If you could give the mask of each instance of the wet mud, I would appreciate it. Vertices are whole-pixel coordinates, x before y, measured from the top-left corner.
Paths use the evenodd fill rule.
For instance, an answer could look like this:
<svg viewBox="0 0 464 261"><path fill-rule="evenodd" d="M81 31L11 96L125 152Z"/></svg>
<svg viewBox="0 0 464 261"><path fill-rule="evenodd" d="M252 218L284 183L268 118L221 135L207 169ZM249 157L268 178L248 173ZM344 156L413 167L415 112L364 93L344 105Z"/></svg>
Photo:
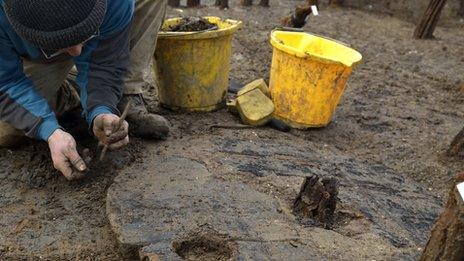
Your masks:
<svg viewBox="0 0 464 261"><path fill-rule="evenodd" d="M170 26L167 31L178 32L196 32L208 30L215 30L219 28L216 24L211 23L206 19L199 17L186 17L181 19L181 21L177 24L173 26Z"/></svg>
<svg viewBox="0 0 464 261"><path fill-rule="evenodd" d="M88 179L69 183L52 168L47 146L38 142L27 142L17 149L0 149L0 260L32 259L51 260L119 260L153 254L179 260L183 256L193 258L203 256L229 256L245 259L266 259L271 255L276 259L299 260L310 256L314 259L367 260L416 259L424 246L433 223L443 206L451 180L464 166L463 155L452 158L443 155L464 122L463 103L464 66L462 25L454 27L436 27L435 40L419 41L411 38L415 25L387 15L348 9L322 7L318 17L313 17L303 30L324 35L348 43L363 54L363 61L354 71L331 124L325 128L306 131L296 130L281 132L266 127L255 129L216 128L212 125L236 125L240 120L223 110L207 114L177 114L158 108L153 87L145 96L152 110L164 115L173 124L173 131L165 142L149 142L131 139L131 144L125 151L107 154L108 164L92 166ZM169 9L167 17L215 15L244 21L234 40L230 78L237 82L246 83L259 78L269 79L272 48L269 43L269 32L295 7L295 2L279 1L271 4L271 8L245 7L233 2L228 10L219 11L216 7L183 10ZM340 183L334 225L328 229L311 219L294 216L292 205L305 178L316 174L328 178L336 178ZM168 157L186 160L205 172L204 184L199 182L194 174L191 184L207 185L202 195L194 194L194 190L182 189L183 199L162 193L156 182L162 173L160 159ZM78 138L81 148L90 148L92 156L97 155L95 142L84 136ZM222 220L231 221L228 226L214 220L212 213L220 213ZM119 185L137 181L144 172L145 188L139 182L126 187ZM197 211L182 215L175 207ZM166 224L171 224L175 232L165 233ZM185 223L185 216L197 217ZM163 194L172 198L164 200L158 196ZM140 233L139 226L151 228ZM175 213L171 221L166 213ZM110 209L114 219L109 223ZM210 236L194 238L202 233ZM164 219L152 220L157 215ZM231 220L238 213L240 218Z"/></svg>

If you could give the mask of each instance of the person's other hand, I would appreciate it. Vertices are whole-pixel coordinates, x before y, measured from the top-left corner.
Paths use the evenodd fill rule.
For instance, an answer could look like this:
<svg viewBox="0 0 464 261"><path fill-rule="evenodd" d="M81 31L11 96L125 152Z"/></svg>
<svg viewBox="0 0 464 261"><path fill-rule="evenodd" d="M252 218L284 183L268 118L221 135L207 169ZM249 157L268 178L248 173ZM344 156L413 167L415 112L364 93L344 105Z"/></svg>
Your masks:
<svg viewBox="0 0 464 261"><path fill-rule="evenodd" d="M81 179L85 176L85 172L87 168L85 163L77 151L76 143L73 137L68 133L60 129L55 130L49 138L48 142L54 167L62 173L66 179L71 180L76 180Z"/></svg>
<svg viewBox="0 0 464 261"><path fill-rule="evenodd" d="M121 148L129 143L128 129L129 125L126 120L118 131L119 120L121 119L116 115L112 114L101 114L94 118L93 125L93 132L95 136L101 144L108 146L109 149L115 150Z"/></svg>

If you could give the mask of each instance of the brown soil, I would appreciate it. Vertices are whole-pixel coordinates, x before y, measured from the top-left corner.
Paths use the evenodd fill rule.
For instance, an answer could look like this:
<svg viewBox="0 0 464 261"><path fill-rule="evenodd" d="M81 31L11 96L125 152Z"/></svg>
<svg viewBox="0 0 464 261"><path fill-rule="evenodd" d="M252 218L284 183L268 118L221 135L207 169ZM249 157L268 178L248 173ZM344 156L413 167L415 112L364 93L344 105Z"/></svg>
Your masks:
<svg viewBox="0 0 464 261"><path fill-rule="evenodd" d="M214 24L203 18L199 17L184 17L179 23L174 26L169 27L168 31L177 32L196 32L208 30L212 30L217 29L217 25Z"/></svg>
<svg viewBox="0 0 464 261"><path fill-rule="evenodd" d="M462 109L464 102L463 90L464 60L464 37L462 26L450 27L438 27L435 32L436 40L426 41L413 40L411 36L415 25L389 16L350 9L322 8L320 16L311 18L304 29L349 43L363 54L364 61L354 72L332 122L327 128L306 131L294 130L285 135L274 132L262 132L258 130L252 134L266 139L284 139L297 147L307 139L335 151L341 151L367 164L383 164L403 177L414 180L422 187L439 197L446 195L452 177L464 167L462 157L451 158L445 157L444 153L453 137L462 127L464 116ZM148 142L132 139L132 144L123 152L107 154L109 165L91 171L87 179L77 182L68 182L53 170L46 145L36 142L31 142L17 149L0 149L0 242L0 260L32 259L115 260L123 259L114 235L109 227L105 211L106 190L119 170L127 165L150 159L144 156L144 147L156 147L161 154L170 146L170 141L187 137L191 140L211 138L209 126L216 123L231 124L238 120L229 116L225 110L209 114L194 115L173 113L160 110L173 124L172 136L166 142ZM234 39L231 76L236 82L246 83L259 78L269 78L272 49L268 42L269 32L296 6L294 1L280 0L271 4L271 8L240 6L238 2L231 2L228 10L221 11L214 7L183 10L169 9L167 17L214 15L242 20L243 26ZM225 137L235 138L241 129L227 129L220 133ZM95 148L96 144L87 139L87 144L77 139L84 147ZM178 147L178 154L182 155L184 148ZM147 95L148 100L155 100Z"/></svg>

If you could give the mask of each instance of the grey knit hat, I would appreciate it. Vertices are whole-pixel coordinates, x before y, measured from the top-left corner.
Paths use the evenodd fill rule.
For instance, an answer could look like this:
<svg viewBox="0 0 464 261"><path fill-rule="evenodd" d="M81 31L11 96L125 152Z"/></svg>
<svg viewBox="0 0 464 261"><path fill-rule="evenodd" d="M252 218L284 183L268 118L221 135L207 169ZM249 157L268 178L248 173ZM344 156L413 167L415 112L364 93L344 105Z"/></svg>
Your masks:
<svg viewBox="0 0 464 261"><path fill-rule="evenodd" d="M83 42L97 32L104 19L106 11L106 0L4 0L4 9L7 17L15 31L20 37L29 42L36 47L48 50L56 50L70 47Z"/></svg>

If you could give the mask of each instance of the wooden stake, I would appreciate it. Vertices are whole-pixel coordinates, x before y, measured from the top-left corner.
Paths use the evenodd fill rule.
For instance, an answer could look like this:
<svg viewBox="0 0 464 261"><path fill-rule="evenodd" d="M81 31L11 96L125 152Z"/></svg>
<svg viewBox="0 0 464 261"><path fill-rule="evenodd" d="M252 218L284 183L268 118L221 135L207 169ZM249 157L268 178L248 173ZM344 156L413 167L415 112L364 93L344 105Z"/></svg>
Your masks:
<svg viewBox="0 0 464 261"><path fill-rule="evenodd" d="M270 5L269 4L269 0L260 0L260 1L259 5L265 7L269 7Z"/></svg>
<svg viewBox="0 0 464 261"><path fill-rule="evenodd" d="M458 15L464 17L464 0L461 0L460 3L460 8L458 12Z"/></svg>
<svg viewBox="0 0 464 261"><path fill-rule="evenodd" d="M456 261L460 261L464 260L464 202L456 188L457 183L464 182L464 174L460 174L456 179L451 189L447 203L444 210L436 222L432 230L430 238L420 259L420 261L433 261L437 260Z"/></svg>
<svg viewBox="0 0 464 261"><path fill-rule="evenodd" d="M301 28L306 24L307 18L311 13L311 6L314 5L318 6L318 0L307 0L306 4L297 6L293 14L282 19L281 22L282 26L286 27Z"/></svg>
<svg viewBox="0 0 464 261"><path fill-rule="evenodd" d="M459 152L463 150L462 149L464 145L464 127L454 138L452 141L450 146L447 152L448 156L454 156L458 155Z"/></svg>
<svg viewBox="0 0 464 261"><path fill-rule="evenodd" d="M220 9L225 9L229 8L228 4L228 0L216 0L215 3L216 6L219 6Z"/></svg>
<svg viewBox="0 0 464 261"><path fill-rule="evenodd" d="M253 3L252 0L242 0L240 1L242 6L252 6Z"/></svg>
<svg viewBox="0 0 464 261"><path fill-rule="evenodd" d="M419 39L428 39L433 38L433 34L441 12L446 3L446 0L431 0L421 20L415 30L414 34L414 38Z"/></svg>
<svg viewBox="0 0 464 261"><path fill-rule="evenodd" d="M172 7L179 7L180 5L180 0L168 0L168 5Z"/></svg>
<svg viewBox="0 0 464 261"><path fill-rule="evenodd" d="M187 7L198 7L200 4L200 0L187 0Z"/></svg>
<svg viewBox="0 0 464 261"><path fill-rule="evenodd" d="M294 213L303 217L315 219L319 222L329 226L333 224L337 198L338 194L338 181L333 178L323 178L321 179L315 175L314 176L306 178L301 187L300 192L294 201L293 208Z"/></svg>

